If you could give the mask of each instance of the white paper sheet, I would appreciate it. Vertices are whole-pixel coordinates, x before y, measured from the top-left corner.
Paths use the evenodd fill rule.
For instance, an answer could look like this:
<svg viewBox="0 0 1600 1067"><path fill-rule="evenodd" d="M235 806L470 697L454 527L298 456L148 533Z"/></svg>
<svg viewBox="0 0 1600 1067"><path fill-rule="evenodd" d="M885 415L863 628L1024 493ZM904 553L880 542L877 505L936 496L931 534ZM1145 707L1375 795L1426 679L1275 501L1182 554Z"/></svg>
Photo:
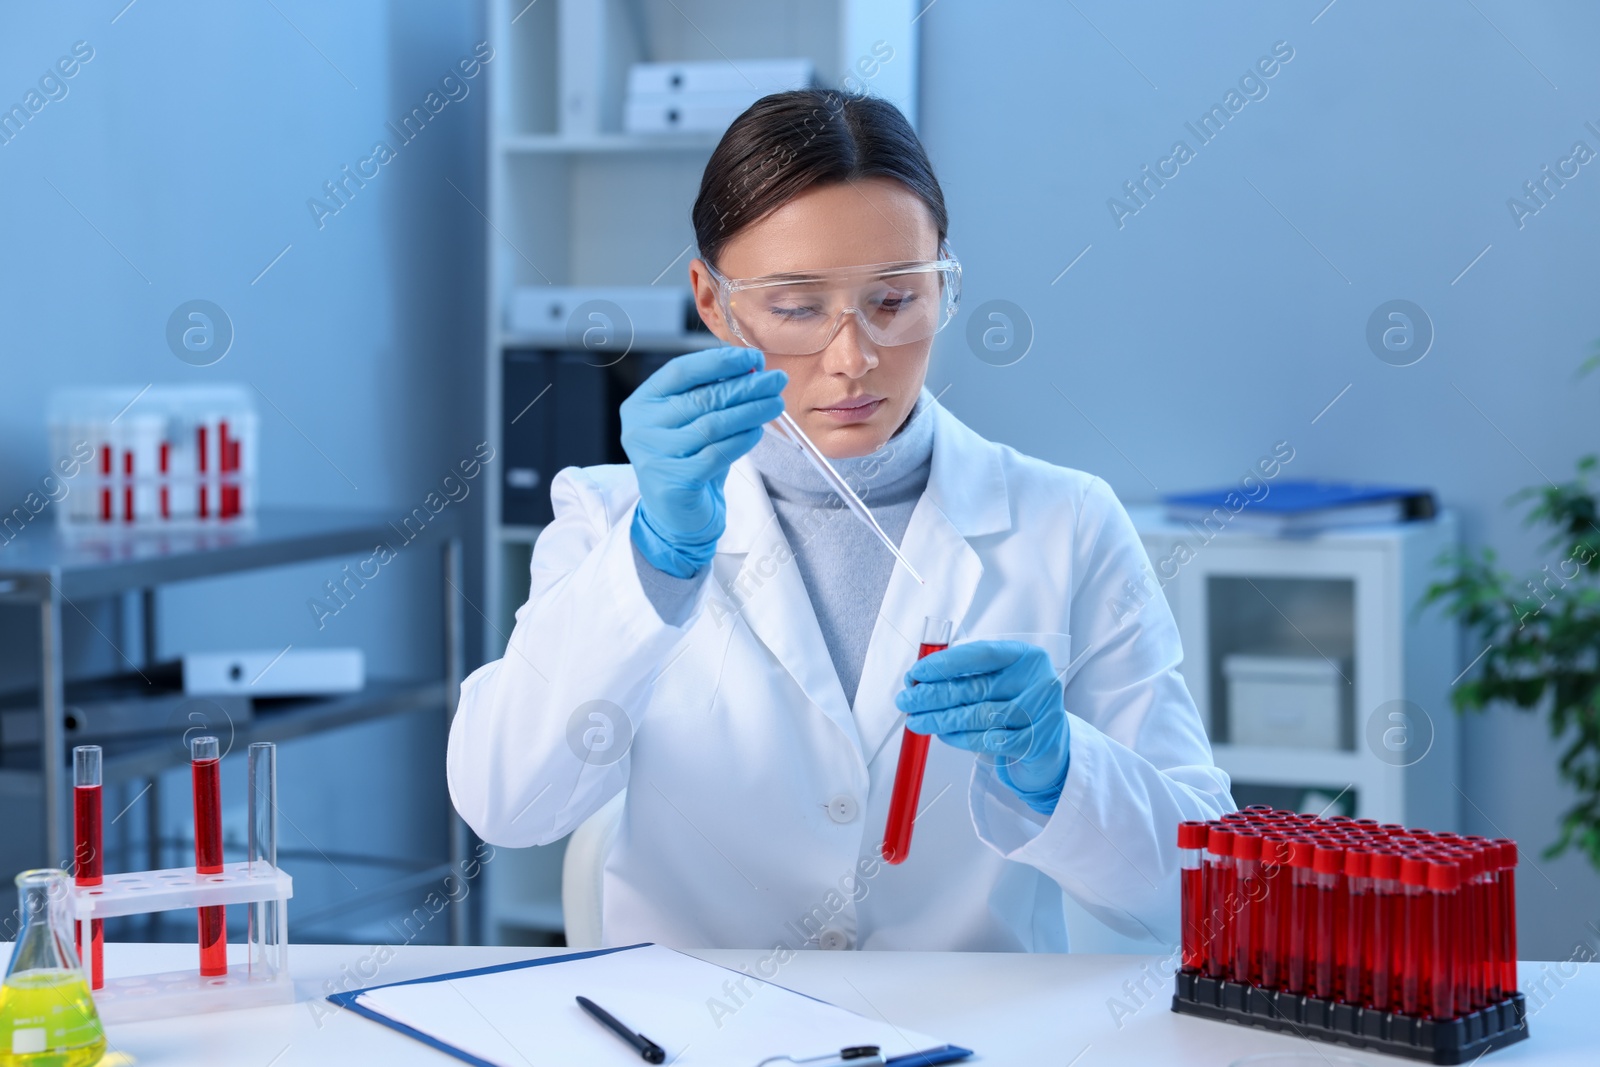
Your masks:
<svg viewBox="0 0 1600 1067"><path fill-rule="evenodd" d="M639 1067L642 1057L578 1007L574 997L584 995L668 1051L668 1065L753 1065L772 1055L813 1056L853 1045L879 1045L887 1058L942 1046L945 1042L866 1017L654 944L574 961L514 969L466 978L387 987L359 995L359 1003L482 1059L508 1067L555 1063Z"/></svg>

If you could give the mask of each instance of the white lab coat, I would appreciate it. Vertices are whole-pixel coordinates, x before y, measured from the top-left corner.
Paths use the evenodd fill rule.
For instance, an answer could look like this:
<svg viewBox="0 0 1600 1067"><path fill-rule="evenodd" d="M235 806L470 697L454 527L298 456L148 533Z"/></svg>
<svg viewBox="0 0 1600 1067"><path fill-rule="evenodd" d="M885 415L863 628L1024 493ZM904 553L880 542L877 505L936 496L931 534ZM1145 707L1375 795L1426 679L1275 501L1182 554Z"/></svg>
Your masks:
<svg viewBox="0 0 1600 1067"><path fill-rule="evenodd" d="M1062 891L1117 931L1174 944L1179 901L1176 823L1215 817L1232 807L1227 776L1217 768L1194 704L1177 669L1182 656L1176 627L1130 520L1105 482L984 440L937 404L931 474L901 543L927 586L895 567L870 641L853 710L841 688L802 580L757 471L745 456L726 480L727 526L692 614L680 627L663 622L642 590L629 539L638 486L630 466L567 468L552 483L555 516L533 550L531 590L502 657L465 680L446 761L452 800L467 824L493 845L526 846L557 841L626 787L625 808L603 875L603 941L609 945L648 941L683 947L1066 951ZM1071 734L1069 774L1058 807L1048 819L1026 808L974 754L933 741L909 860L891 867L878 858L903 729L893 700L915 655L925 615L956 620L956 641L1006 637L1042 646L1063 674ZM596 700L625 710L633 739L625 757L601 766L568 740L590 726Z"/></svg>

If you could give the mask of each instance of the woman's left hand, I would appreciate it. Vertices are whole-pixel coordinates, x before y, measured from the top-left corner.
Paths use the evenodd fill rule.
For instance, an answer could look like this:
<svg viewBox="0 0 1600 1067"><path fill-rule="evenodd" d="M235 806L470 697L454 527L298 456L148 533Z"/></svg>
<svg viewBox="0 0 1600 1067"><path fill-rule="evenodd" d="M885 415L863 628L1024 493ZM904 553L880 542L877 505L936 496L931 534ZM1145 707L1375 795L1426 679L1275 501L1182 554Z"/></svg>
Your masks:
<svg viewBox="0 0 1600 1067"><path fill-rule="evenodd" d="M1068 772L1070 728L1063 704L1063 686L1044 649L1018 641L977 640L953 646L919 659L906 676L906 687L896 696L897 707L908 715L906 727L919 734L933 735L958 748L994 757L999 779L1033 809L1047 815L1054 811Z"/></svg>

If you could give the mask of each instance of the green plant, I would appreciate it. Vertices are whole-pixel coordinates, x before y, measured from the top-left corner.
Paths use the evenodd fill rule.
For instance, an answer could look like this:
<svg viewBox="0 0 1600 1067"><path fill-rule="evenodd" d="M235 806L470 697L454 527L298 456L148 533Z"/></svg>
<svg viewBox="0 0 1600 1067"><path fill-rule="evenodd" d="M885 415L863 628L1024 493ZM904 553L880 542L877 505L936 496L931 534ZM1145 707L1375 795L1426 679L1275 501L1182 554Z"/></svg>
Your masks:
<svg viewBox="0 0 1600 1067"><path fill-rule="evenodd" d="M1477 676L1456 686L1451 698L1458 711L1480 710L1500 700L1528 712L1547 706L1551 735L1564 745L1558 764L1559 777L1577 792L1576 802L1560 818L1560 837L1544 854L1552 857L1576 846L1600 870L1600 505L1592 480L1600 463L1592 454L1578 461L1576 478L1561 485L1538 486L1516 493L1508 503L1534 500L1525 521L1551 531L1543 547L1561 555L1518 589L1511 575L1497 568L1495 550L1447 553L1440 561L1454 576L1430 585L1422 604L1440 603L1488 646ZM1584 369L1600 361L1599 354Z"/></svg>

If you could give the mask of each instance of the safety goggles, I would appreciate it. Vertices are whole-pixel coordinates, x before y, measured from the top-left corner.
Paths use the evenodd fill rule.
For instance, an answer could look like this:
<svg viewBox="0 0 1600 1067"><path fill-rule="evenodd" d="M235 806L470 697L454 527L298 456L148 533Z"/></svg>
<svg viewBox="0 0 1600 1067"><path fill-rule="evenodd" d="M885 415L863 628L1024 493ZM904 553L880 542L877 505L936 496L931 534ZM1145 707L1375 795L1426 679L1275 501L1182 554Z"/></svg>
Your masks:
<svg viewBox="0 0 1600 1067"><path fill-rule="evenodd" d="M728 279L707 263L707 269L718 286L719 306L733 333L746 344L773 355L811 355L826 349L842 326L846 314L855 316L858 327L875 346L890 347L914 343L932 337L954 317L960 300L961 266L947 246L942 246L939 260L898 262L785 273L747 279Z"/></svg>

